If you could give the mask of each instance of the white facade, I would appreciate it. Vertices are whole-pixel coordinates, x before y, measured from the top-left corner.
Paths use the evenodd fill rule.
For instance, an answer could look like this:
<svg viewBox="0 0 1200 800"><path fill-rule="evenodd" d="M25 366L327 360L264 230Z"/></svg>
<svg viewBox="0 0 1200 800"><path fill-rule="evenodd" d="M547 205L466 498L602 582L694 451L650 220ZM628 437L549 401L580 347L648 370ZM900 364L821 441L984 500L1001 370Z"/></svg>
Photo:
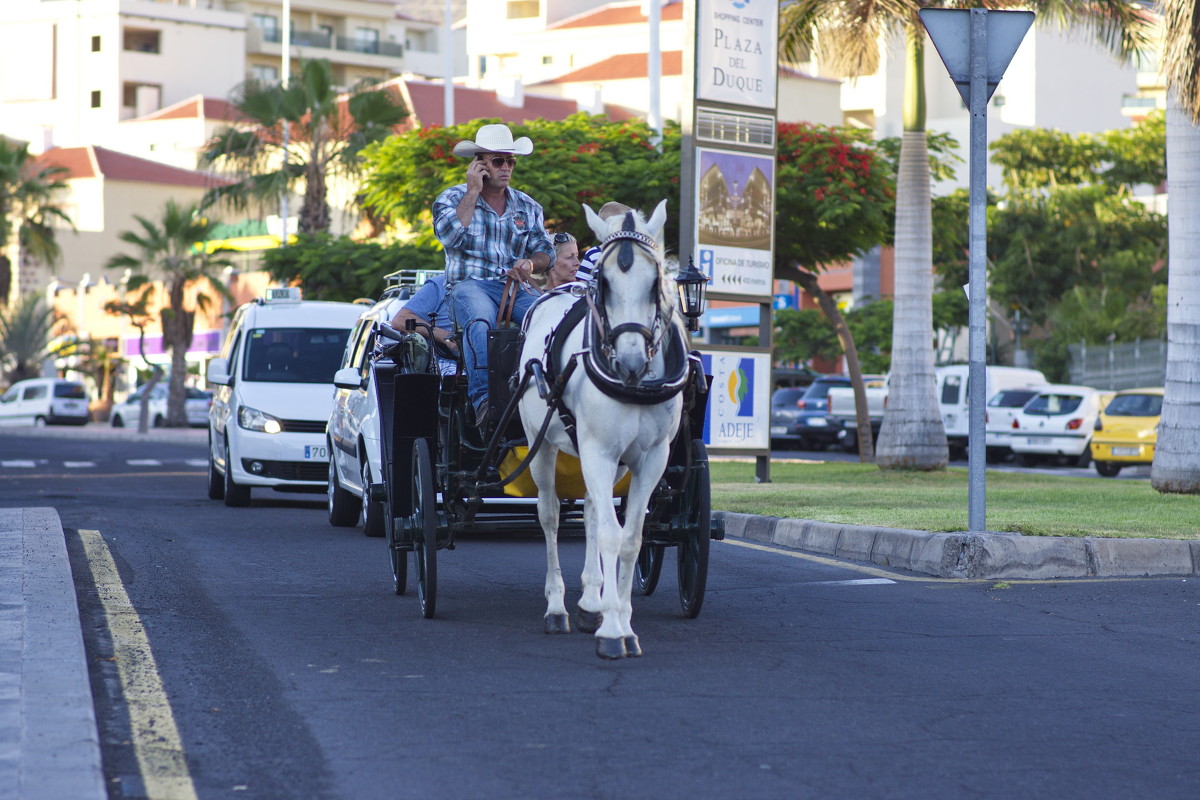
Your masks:
<svg viewBox="0 0 1200 800"><path fill-rule="evenodd" d="M39 2L35 0L6 0L0 31L0 132L28 141L35 153L54 147L111 141L119 122L198 94L223 96L244 77L245 25L242 14L141 0L80 0L76 2Z"/></svg>

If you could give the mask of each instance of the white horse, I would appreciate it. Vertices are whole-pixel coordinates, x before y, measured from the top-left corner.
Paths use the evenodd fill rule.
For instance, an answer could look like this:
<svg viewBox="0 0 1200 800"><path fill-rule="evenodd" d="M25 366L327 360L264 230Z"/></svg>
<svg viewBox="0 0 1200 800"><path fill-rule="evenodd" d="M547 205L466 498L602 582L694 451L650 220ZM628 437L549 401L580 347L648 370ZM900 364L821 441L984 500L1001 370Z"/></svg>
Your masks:
<svg viewBox="0 0 1200 800"><path fill-rule="evenodd" d="M647 221L636 211L602 221L587 205L583 210L603 249L592 286L582 300L570 292L543 299L528 313L521 365L533 359L570 376L559 392L550 391L549 405L560 406L566 416L551 408L545 438L529 465L538 489L538 515L546 537L547 559L545 632L570 633L557 545L559 502L554 481L558 451L578 455L586 489L584 516L587 544L579 612L579 629L596 634L598 656L610 659L641 655L640 643L631 626L631 590L648 502L666 467L670 445L680 424L683 403L681 375L671 375L670 355L678 356L686 341L678 297L664 269L661 236L666 219L665 199ZM548 402L531 387L520 400L520 414L531 445L548 418ZM618 521L611 489L626 468L632 473L623 525ZM577 301L590 304L582 321L566 331L564 316ZM550 352L552 333L562 326L566 337L556 356ZM577 362L572 372L566 368L572 359ZM568 423L575 424L574 441Z"/></svg>

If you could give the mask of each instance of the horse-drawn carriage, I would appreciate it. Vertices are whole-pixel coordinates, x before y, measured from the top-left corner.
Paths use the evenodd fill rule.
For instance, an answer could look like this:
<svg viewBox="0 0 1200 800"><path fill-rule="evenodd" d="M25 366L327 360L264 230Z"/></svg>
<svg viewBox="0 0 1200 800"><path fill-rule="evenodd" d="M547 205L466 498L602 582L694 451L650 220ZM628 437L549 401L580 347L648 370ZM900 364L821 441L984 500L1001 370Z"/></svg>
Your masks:
<svg viewBox="0 0 1200 800"><path fill-rule="evenodd" d="M611 659L642 652L629 625L629 587L647 596L656 589L668 546L677 550L679 596L685 617L695 618L705 596L710 538L722 538L711 522L708 459L701 437L709 385L697 355L688 352L679 300L666 278L657 238L666 215L662 205L648 223L633 213L608 226L586 209L604 249L593 285L573 284L541 299L528 314L524 330L500 328L489 331L489 391L494 417L479 421L469 400L462 359L471 357L464 346L454 369L444 376L423 332L379 326L373 366L380 417L384 486L386 537L396 594L407 592L409 551L422 615L435 616L439 550L453 549L459 533L529 529L533 519L528 502L537 499L537 516L547 537L547 633L569 632L555 538L560 527L584 527L589 541L578 627L597 632L599 655ZM613 486L587 496L585 486ZM704 278L691 269L692 287Z"/></svg>

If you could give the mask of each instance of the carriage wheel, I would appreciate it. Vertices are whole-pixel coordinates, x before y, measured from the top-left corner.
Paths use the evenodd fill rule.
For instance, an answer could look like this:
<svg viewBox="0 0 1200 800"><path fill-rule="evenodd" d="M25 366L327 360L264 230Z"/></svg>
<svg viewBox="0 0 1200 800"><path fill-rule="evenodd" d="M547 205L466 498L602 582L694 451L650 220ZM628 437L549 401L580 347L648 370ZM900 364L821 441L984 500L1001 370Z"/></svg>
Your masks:
<svg viewBox="0 0 1200 800"><path fill-rule="evenodd" d="M658 584L661 573L664 557L664 545L643 544L635 563L634 584L637 590L641 595L648 596L652 595Z"/></svg>
<svg viewBox="0 0 1200 800"><path fill-rule="evenodd" d="M424 618L431 619L435 614L437 573L436 563L437 549L437 529L436 496L433 477L433 464L430 454L428 440L416 439L413 446L412 479L412 514L411 518L414 560L419 601Z"/></svg>
<svg viewBox="0 0 1200 800"><path fill-rule="evenodd" d="M687 476L682 499L683 517L686 523L678 546L677 563L680 602L685 616L690 619L699 615L703 603L706 587L710 540L711 504L709 467L706 448L701 440L695 438L692 442L692 468Z"/></svg>

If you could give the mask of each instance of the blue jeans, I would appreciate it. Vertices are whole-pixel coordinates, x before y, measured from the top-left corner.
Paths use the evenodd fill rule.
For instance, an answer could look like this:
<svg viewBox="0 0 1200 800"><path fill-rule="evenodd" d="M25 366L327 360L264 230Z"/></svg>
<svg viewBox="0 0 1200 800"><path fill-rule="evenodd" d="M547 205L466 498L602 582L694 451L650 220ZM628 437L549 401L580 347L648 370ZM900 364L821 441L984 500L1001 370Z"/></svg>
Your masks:
<svg viewBox="0 0 1200 800"><path fill-rule="evenodd" d="M477 407L488 396L487 369L487 331L494 328L505 284L505 280L466 279L456 282L447 292L447 306L452 320L462 331L463 356L468 378L468 393L470 401ZM519 324L537 297L531 292L521 287L517 295L512 315L513 321Z"/></svg>

